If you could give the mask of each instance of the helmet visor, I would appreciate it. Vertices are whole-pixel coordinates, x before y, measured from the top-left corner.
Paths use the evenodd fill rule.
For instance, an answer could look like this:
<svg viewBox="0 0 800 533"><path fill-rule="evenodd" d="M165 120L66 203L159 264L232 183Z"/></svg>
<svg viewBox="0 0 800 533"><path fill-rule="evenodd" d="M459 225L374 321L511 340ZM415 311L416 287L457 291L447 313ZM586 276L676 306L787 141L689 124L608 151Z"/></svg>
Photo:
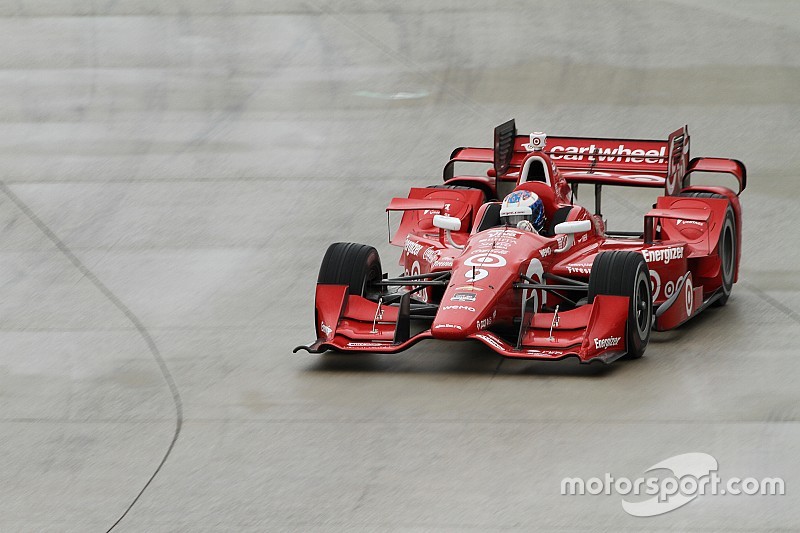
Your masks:
<svg viewBox="0 0 800 533"><path fill-rule="evenodd" d="M505 224L515 226L521 221L526 220L530 220L531 215L520 214L518 215L509 215L502 217Z"/></svg>

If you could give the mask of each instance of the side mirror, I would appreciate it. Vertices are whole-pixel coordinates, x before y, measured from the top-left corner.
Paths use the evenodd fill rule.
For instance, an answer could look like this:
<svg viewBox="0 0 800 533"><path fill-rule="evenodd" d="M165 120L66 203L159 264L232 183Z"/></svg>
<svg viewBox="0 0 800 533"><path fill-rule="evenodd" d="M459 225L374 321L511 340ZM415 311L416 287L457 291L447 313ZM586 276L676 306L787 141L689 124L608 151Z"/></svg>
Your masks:
<svg viewBox="0 0 800 533"><path fill-rule="evenodd" d="M433 220L433 225L438 228L450 231L459 231L461 228L461 220L458 218L445 215L434 215Z"/></svg>
<svg viewBox="0 0 800 533"><path fill-rule="evenodd" d="M571 248L574 243L574 235L577 233L581 233L589 231L592 229L592 222L589 220L583 220L579 221L567 221L556 225L553 232L556 234L568 235L566 241L563 247L554 250L554 253L561 253Z"/></svg>
<svg viewBox="0 0 800 533"><path fill-rule="evenodd" d="M569 221L560 223L555 226L554 231L555 234L572 234L585 232L592 230L592 224L590 220L582 220L580 221Z"/></svg>
<svg viewBox="0 0 800 533"><path fill-rule="evenodd" d="M459 231L461 228L461 220L458 218L445 215L434 215L433 220L433 225L438 228L444 231L446 235L448 244L453 247L458 249L462 249L466 246L459 245L454 242L451 235L450 231ZM440 239L442 238L441 231L440 233Z"/></svg>

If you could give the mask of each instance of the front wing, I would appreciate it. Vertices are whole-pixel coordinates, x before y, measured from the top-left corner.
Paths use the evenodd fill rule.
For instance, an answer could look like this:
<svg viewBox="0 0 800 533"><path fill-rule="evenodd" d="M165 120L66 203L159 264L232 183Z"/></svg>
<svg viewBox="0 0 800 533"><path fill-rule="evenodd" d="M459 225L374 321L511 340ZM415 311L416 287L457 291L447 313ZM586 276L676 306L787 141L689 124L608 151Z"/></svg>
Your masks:
<svg viewBox="0 0 800 533"><path fill-rule="evenodd" d="M491 331L483 330L466 335L461 339L479 341L497 353L508 358L539 360L558 360L573 357L584 363L598 360L609 363L626 354L626 326L629 303L629 297L598 295L593 302L576 309L559 313L557 320L554 313L536 313L524 327L524 331L514 345ZM400 352L423 340L433 338L429 328L414 335L401 335L409 319L402 306L382 306L358 296L348 295L346 286L334 285L316 285L316 320L317 340L309 345L295 347L294 352L304 350L313 353L322 353L329 350L348 353L375 353L386 354Z"/></svg>

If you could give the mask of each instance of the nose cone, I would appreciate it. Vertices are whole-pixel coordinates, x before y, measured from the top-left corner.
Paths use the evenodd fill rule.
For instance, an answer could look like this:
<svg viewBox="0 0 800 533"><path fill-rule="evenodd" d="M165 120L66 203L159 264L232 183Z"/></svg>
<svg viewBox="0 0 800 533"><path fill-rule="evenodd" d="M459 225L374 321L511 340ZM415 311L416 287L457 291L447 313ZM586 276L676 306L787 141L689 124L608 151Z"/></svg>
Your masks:
<svg viewBox="0 0 800 533"><path fill-rule="evenodd" d="M436 317L431 327L431 333L434 338L453 340L462 339L489 327L495 319L498 297L505 293L519 277L523 263L530 260L540 247L549 244L549 240L534 233L511 228L494 228L473 235L461 256L454 261L451 277L451 283L444 292Z"/></svg>
<svg viewBox="0 0 800 533"><path fill-rule="evenodd" d="M459 340L464 338L471 333L470 323L464 320L454 320L452 317L448 318L436 318L431 327L431 333L434 338L445 340Z"/></svg>
<svg viewBox="0 0 800 533"><path fill-rule="evenodd" d="M494 315L490 312L487 320L487 309L494 299L489 290L481 290L477 288L471 291L467 288L448 290L445 294L436 317L431 327L431 333L434 338L445 340L457 340L462 339L490 325Z"/></svg>
<svg viewBox="0 0 800 533"><path fill-rule="evenodd" d="M481 302L479 302L479 290L473 287L466 286L458 290L447 290L444 296L436 317L431 327L431 332L434 338L449 340L462 339L474 331L474 325Z"/></svg>

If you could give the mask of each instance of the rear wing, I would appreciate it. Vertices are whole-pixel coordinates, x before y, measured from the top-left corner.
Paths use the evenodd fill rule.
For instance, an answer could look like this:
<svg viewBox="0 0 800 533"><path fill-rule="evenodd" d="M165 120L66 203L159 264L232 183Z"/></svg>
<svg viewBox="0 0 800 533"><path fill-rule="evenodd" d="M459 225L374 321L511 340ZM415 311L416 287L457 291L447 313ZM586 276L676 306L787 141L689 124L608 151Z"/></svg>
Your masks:
<svg viewBox="0 0 800 533"><path fill-rule="evenodd" d="M677 195L683 183L683 177L689 165L689 136L687 126L670 133L666 140L548 136L542 153L546 154L564 175L567 182L606 182L621 185L665 187L667 195ZM458 161L493 163L494 172L498 179L515 180L525 158L531 153L525 147L532 139L527 135L519 135L513 119L495 128L493 148L480 148L464 147L454 150L444 172L444 180L453 178L453 164ZM614 180L605 180L600 177L604 174L614 174Z"/></svg>
<svg viewBox="0 0 800 533"><path fill-rule="evenodd" d="M689 158L689 140L688 127L684 126L670 134L666 140L638 139L618 139L575 137L549 137L544 151L553 160L558 168L565 171L565 177L568 182L599 183L605 182L620 185L665 187L666 195L677 195L682 185L682 179L688 166Z"/></svg>
<svg viewBox="0 0 800 533"><path fill-rule="evenodd" d="M616 139L569 137L548 137L544 152L555 162L559 169L566 171L612 171L616 173L637 173L642 172L666 177L668 169L668 141L629 139Z"/></svg>

